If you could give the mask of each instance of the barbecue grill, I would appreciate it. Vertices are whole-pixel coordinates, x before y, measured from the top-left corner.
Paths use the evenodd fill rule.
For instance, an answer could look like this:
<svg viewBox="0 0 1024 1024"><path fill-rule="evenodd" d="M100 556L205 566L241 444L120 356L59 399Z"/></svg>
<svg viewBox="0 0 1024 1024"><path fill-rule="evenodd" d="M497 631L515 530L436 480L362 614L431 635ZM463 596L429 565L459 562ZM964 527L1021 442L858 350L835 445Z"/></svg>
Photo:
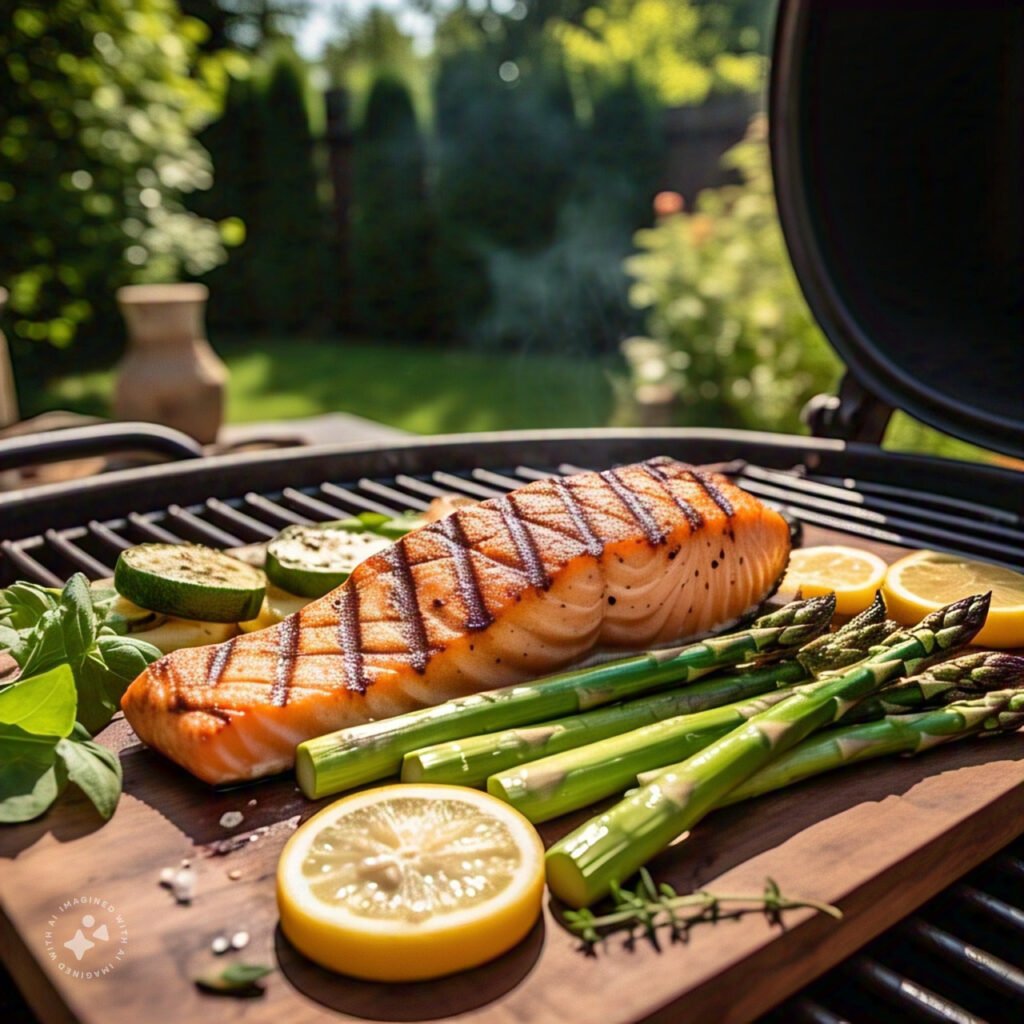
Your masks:
<svg viewBox="0 0 1024 1024"><path fill-rule="evenodd" d="M266 540L287 525L341 518L356 512L421 510L443 492L487 499L539 478L668 454L692 463L712 463L752 493L783 508L811 540L847 535L882 544L952 551L1024 568L1024 474L1008 465L977 464L886 452L877 447L891 407L903 408L928 423L1012 457L1024 455L1020 310L1020 136L1012 128L1012 83L1023 65L1021 11L1013 5L959 13L943 9L939 24L925 10L796 1L781 4L773 68L771 132L780 212L796 268L811 307L850 369L837 398L819 400L811 410L812 437L691 429L568 431L412 439L400 444L328 447L199 459L188 442L159 437L159 453L179 461L0 495L0 584L23 578L54 586L78 570L93 578L110 576L119 550L143 541L192 541L228 548ZM1016 840L963 879L768 1015L771 1021L1018 1021L1024 1002L1024 840ZM121 450L129 445L104 428L52 440L45 457ZM6 466L40 457L39 445L10 441L0 454ZM994 192L1005 203L998 218L984 214ZM125 425L134 446L147 445L147 432ZM968 143L947 153L951 133Z"/></svg>

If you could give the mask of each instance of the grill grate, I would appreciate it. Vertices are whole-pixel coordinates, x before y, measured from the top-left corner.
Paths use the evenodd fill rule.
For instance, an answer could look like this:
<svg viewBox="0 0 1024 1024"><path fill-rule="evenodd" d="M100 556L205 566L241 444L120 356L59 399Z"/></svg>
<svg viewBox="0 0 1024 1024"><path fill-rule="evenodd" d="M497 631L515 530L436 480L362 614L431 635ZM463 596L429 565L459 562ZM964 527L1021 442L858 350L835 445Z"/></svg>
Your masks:
<svg viewBox="0 0 1024 1024"><path fill-rule="evenodd" d="M805 991L763 1017L760 1024L792 1024L798 1020L818 1024L905 1024L911 1020L947 1024L1008 1024L1024 1018L1024 840L1017 841L858 953L811 984Z"/></svg>
<svg viewBox="0 0 1024 1024"><path fill-rule="evenodd" d="M360 479L346 484L326 480L318 485L225 498L213 497L193 506L169 505L165 510L113 519L1 542L3 583L26 577L53 587L78 570L93 579L111 575L118 551L132 544L147 541L194 542L229 548L269 539L284 526L340 518L368 510L394 516L410 509L421 512L431 499L445 493L458 493L477 500L493 497L537 479L576 472L585 467L562 463L553 467L519 466L461 472L438 471L427 474ZM887 543L949 549L1015 567L1024 566L1024 519L1019 513L933 492L901 492L897 487L847 478L817 477L803 470L779 470L735 461L720 468L753 494L788 511L796 520Z"/></svg>
<svg viewBox="0 0 1024 1024"><path fill-rule="evenodd" d="M437 496L452 492L476 499L495 496L532 481L585 468L561 461L566 454L601 467L687 446L688 458L715 465L752 493L785 510L794 520L896 545L950 550L1024 568L1024 493L1019 479L1007 472L950 463L933 463L817 441L782 443L768 436L686 431L637 439L588 435L452 443L395 450L315 455L302 460L281 459L167 471L137 484L138 477L112 484L99 477L82 501L76 493L0 505L12 519L0 546L0 586L22 577L55 587L77 570L94 579L111 575L119 552L135 543L195 541L228 548L268 540L284 526L341 518L366 510L395 516L407 510L422 511ZM894 1024L905 1021L998 1022L1024 1020L1024 839L1002 853L763 1019L762 1024L796 1021ZM738 451L757 452L757 462L726 461ZM388 472L372 476L378 466L390 467ZM180 503L158 507L172 496Z"/></svg>

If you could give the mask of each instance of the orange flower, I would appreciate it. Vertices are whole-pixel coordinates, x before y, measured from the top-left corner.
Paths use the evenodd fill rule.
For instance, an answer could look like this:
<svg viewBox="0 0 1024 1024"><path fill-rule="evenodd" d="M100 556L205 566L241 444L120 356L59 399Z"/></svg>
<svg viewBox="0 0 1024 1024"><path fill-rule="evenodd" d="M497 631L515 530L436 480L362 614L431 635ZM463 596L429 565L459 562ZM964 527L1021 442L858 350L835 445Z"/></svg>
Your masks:
<svg viewBox="0 0 1024 1024"><path fill-rule="evenodd" d="M654 196L653 207L657 217L666 217L683 212L686 204L682 195L674 191L661 191Z"/></svg>

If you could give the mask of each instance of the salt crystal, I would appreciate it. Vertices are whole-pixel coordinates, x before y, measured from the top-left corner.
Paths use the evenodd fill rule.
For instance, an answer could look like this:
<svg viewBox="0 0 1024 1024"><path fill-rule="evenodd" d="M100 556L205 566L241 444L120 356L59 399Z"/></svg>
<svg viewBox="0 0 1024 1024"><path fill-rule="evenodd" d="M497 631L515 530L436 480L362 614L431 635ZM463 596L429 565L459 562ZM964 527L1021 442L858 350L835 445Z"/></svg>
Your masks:
<svg viewBox="0 0 1024 1024"><path fill-rule="evenodd" d="M220 826L226 829L231 829L236 827L242 823L244 819L243 813L237 811L228 811L223 814L219 820Z"/></svg>
<svg viewBox="0 0 1024 1024"><path fill-rule="evenodd" d="M171 884L172 891L175 898L179 903L189 903L194 898L196 886L196 873L187 867L176 872Z"/></svg>
<svg viewBox="0 0 1024 1024"><path fill-rule="evenodd" d="M239 869L233 869L227 873L227 877L231 880L236 880L241 879L242 873Z"/></svg>
<svg viewBox="0 0 1024 1024"><path fill-rule="evenodd" d="M236 950L240 950L247 946L250 940L249 932L241 930L232 935L230 943L231 947Z"/></svg>
<svg viewBox="0 0 1024 1024"><path fill-rule="evenodd" d="M229 941L224 935L219 935L212 940L211 947L213 953L220 955L226 952L230 947Z"/></svg>
<svg viewBox="0 0 1024 1024"><path fill-rule="evenodd" d="M168 888L172 886L176 875L176 869L170 867L166 867L160 870L159 883L160 885Z"/></svg>

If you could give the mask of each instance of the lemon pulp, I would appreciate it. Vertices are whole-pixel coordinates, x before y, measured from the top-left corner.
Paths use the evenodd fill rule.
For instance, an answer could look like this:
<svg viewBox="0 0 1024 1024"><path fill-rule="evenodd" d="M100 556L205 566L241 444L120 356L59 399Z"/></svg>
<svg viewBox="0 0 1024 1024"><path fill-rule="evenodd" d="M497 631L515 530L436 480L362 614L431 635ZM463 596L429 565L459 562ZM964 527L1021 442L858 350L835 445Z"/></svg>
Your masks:
<svg viewBox="0 0 1024 1024"><path fill-rule="evenodd" d="M300 951L326 967L355 976L386 981L414 980L436 977L486 962L522 940L539 916L543 886L543 846L531 825L508 805L478 791L449 786L399 785L367 791L339 800L306 823L286 845L278 867L278 900L283 932Z"/></svg>
<svg viewBox="0 0 1024 1024"><path fill-rule="evenodd" d="M963 597L991 591L991 605L984 625L973 642L978 645L1002 648L1024 647L1024 575L1003 567L955 555L922 550L906 557L890 566L883 588L889 614L902 624L913 624L930 612Z"/></svg>
<svg viewBox="0 0 1024 1024"><path fill-rule="evenodd" d="M843 615L855 615L870 604L886 573L887 565L880 557L871 552L839 544L793 549L780 590L786 593L802 591L804 597L816 597L832 592L836 593L836 613Z"/></svg>

